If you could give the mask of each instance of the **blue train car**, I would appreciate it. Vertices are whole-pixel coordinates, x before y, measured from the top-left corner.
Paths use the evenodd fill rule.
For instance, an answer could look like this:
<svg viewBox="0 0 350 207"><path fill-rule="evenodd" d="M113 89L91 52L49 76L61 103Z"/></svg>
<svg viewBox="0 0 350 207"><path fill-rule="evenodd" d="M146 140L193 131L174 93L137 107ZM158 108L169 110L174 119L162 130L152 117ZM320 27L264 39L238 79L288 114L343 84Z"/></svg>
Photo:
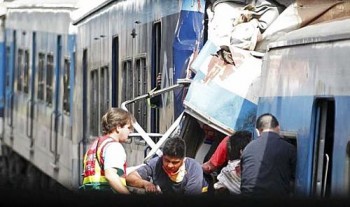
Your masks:
<svg viewBox="0 0 350 207"><path fill-rule="evenodd" d="M303 196L334 196L348 196L350 187L350 167L349 163L350 129L348 125L350 119L347 113L350 102L350 86L348 82L350 76L349 69L350 61L349 57L350 49L350 19L345 18L308 26L288 33L275 42L270 44L263 62L261 81L261 90L258 103L258 115L267 112L274 114L279 119L283 135L292 140L297 147L297 164L295 186L295 194Z"/></svg>

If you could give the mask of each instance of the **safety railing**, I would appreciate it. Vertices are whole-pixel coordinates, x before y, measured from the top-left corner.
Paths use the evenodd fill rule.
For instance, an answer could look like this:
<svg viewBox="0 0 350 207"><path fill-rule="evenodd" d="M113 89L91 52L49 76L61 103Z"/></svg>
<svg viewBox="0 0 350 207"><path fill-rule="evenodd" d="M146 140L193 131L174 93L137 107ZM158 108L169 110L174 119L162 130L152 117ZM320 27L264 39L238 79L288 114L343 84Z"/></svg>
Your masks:
<svg viewBox="0 0 350 207"><path fill-rule="evenodd" d="M183 113L182 113L173 123L166 132L162 135L158 142L156 143L152 140L151 135L155 133L148 133L141 127L137 121L132 125L137 133L133 133L132 136L138 136L142 137L151 148L150 152L148 154L145 158L145 161L152 157L155 153L159 156L163 155L162 154L161 150L159 149L160 147L164 142L178 126L182 117ZM128 111L127 107L125 107L129 104L133 103L160 95L174 90L178 88L186 87L191 83L191 79L178 79L176 84L165 88L154 91L151 92L153 93L149 93L136 97L133 99L125 101L121 104L121 108L127 111ZM158 136L160 136L159 133Z"/></svg>

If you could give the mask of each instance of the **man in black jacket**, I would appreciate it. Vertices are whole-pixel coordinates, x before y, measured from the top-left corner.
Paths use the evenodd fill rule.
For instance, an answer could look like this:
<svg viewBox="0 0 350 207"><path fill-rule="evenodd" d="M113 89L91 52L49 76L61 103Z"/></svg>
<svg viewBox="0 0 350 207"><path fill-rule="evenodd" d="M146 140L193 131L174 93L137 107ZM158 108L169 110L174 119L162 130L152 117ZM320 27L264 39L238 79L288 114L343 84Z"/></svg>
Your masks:
<svg viewBox="0 0 350 207"><path fill-rule="evenodd" d="M279 135L280 129L278 121L272 114L266 113L259 116L256 123L256 127L259 132L259 137L248 144L243 152L241 160L241 191L242 195L257 196L272 196L276 197L285 196L289 196L291 192L291 182L294 180L296 163L296 148Z"/></svg>

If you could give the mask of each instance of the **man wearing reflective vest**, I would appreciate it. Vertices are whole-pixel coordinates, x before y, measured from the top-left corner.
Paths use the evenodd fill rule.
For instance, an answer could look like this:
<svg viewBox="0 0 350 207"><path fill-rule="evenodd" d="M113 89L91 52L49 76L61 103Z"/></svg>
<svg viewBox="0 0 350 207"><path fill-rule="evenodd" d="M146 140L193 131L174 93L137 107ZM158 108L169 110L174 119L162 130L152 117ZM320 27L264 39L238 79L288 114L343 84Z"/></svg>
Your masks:
<svg viewBox="0 0 350 207"><path fill-rule="evenodd" d="M121 143L126 141L130 132L132 131L132 124L135 119L129 112L119 108L110 108L102 118L103 136L96 139L89 148L84 157L84 162L83 185L79 188L82 190L111 190L114 192L124 194L130 194L126 187L125 177L126 171L126 153Z"/></svg>

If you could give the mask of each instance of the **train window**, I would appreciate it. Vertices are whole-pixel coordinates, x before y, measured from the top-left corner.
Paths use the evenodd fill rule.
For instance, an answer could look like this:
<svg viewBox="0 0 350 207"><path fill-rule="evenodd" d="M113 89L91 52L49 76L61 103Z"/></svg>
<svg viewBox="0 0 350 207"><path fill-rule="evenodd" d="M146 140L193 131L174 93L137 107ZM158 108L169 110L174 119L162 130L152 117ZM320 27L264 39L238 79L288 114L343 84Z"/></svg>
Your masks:
<svg viewBox="0 0 350 207"><path fill-rule="evenodd" d="M133 60L129 59L122 62L122 101L124 101L132 99L133 95L133 86L132 61ZM127 109L132 112L134 112L129 108ZM129 107L128 105L127 107Z"/></svg>
<svg viewBox="0 0 350 207"><path fill-rule="evenodd" d="M18 49L17 64L17 91L22 91L22 85L23 81L22 79L23 63L23 51L22 49Z"/></svg>
<svg viewBox="0 0 350 207"><path fill-rule="evenodd" d="M63 109L64 113L69 114L70 112L70 95L69 97L70 91L70 69L69 71L70 65L71 62L70 62L69 58L65 58L64 61L64 66L63 83Z"/></svg>
<svg viewBox="0 0 350 207"><path fill-rule="evenodd" d="M28 94L29 90L29 51L27 50L26 49L24 55L24 59L23 76L23 92L27 94Z"/></svg>
<svg viewBox="0 0 350 207"><path fill-rule="evenodd" d="M105 66L101 68L100 88L100 112L101 116L107 111L109 104L109 93L108 95L109 89L109 75L108 66Z"/></svg>
<svg viewBox="0 0 350 207"><path fill-rule="evenodd" d="M53 86L53 82L54 64L54 56L52 54L48 54L47 56L47 60L46 83L46 101L49 106L53 105L52 104L53 92L52 84Z"/></svg>
<svg viewBox="0 0 350 207"><path fill-rule="evenodd" d="M44 76L45 72L44 70L45 58L45 54L41 53L39 53L38 68L38 92L37 96L38 100L44 100L44 96L45 82Z"/></svg>
<svg viewBox="0 0 350 207"><path fill-rule="evenodd" d="M98 70L96 69L92 70L91 69L90 78L91 82L90 95L90 131L92 136L98 136L99 128L99 121L100 119L98 113Z"/></svg>
<svg viewBox="0 0 350 207"><path fill-rule="evenodd" d="M144 57L140 57L135 60L135 67L134 82L135 80L134 87L134 92L135 96L139 96L147 93L147 83L148 75L147 71L146 58ZM134 113L135 117L140 125L144 128L147 128L147 105L145 104L140 101L135 103L134 107Z"/></svg>

